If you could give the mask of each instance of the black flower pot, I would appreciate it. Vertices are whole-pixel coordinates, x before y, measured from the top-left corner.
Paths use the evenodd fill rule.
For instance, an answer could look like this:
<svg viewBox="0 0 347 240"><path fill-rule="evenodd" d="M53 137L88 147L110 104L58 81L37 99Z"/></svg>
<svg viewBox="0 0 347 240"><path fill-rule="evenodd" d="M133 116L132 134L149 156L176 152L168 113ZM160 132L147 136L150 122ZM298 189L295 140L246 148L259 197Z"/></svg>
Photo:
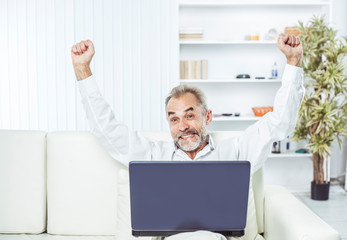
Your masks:
<svg viewBox="0 0 347 240"><path fill-rule="evenodd" d="M329 194L330 182L329 182L326 184L316 184L313 180L311 183L311 199L316 200L328 200L329 198Z"/></svg>

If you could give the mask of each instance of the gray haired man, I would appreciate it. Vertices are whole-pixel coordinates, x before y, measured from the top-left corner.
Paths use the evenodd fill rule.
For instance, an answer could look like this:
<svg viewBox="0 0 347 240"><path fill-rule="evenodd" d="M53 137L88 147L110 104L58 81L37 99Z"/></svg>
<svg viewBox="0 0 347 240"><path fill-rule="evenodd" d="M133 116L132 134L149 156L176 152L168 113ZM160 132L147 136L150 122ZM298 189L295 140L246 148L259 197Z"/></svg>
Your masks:
<svg viewBox="0 0 347 240"><path fill-rule="evenodd" d="M97 136L113 158L127 166L131 160L167 160L186 161L197 160L201 161L208 160L232 160L247 159L251 164L252 173L259 169L268 156L272 143L290 135L296 124L298 113L304 94L304 90L302 82L302 70L301 66L303 49L298 36L280 34L277 43L279 49L286 55L287 62L282 79L282 86L277 92L274 104L274 111L267 114L257 122L246 129L242 136L224 140L217 146L214 145L213 140L206 132L206 126L212 122L212 111L207 108L205 96L200 90L194 87L182 85L174 88L166 99L166 113L173 142L151 142L137 132L131 131L123 124L116 120L109 105L102 96L98 88L89 66L94 54L94 47L91 41L82 41L73 46L71 52L72 60L80 91L92 133ZM202 231L192 233L177 234L167 239L225 239L223 235Z"/></svg>

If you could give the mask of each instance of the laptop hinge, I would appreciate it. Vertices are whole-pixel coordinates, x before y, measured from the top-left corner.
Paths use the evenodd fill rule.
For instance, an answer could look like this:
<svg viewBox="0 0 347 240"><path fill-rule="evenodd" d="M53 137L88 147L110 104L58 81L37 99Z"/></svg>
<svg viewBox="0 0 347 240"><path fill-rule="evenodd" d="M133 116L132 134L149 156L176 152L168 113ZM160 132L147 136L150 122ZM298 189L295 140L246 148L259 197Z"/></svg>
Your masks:
<svg viewBox="0 0 347 240"><path fill-rule="evenodd" d="M165 237L180 233L187 232L195 231L197 230L183 231L146 231L132 230L132 235L138 237L153 236L151 237L158 236L165 236ZM225 236L231 236L235 237L235 236L239 237L244 235L244 230L236 230L230 231L230 230L228 231L212 231L218 233L219 233Z"/></svg>

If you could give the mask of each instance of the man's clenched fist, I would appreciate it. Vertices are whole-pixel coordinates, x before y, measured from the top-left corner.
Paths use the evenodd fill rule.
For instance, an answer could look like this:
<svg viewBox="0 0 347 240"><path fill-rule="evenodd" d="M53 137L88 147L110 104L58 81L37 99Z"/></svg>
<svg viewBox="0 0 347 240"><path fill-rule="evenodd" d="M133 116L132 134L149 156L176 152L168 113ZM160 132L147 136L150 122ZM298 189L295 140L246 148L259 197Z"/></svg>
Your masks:
<svg viewBox="0 0 347 240"><path fill-rule="evenodd" d="M287 58L287 64L293 65L299 67L301 67L302 60L303 50L299 37L294 36L292 35L280 34L278 38L277 45L280 50L284 53Z"/></svg>
<svg viewBox="0 0 347 240"><path fill-rule="evenodd" d="M85 40L87 41L82 41L72 46L71 53L72 61L75 72L77 79L78 80L82 80L92 75L89 65L95 52L93 43L89 40Z"/></svg>

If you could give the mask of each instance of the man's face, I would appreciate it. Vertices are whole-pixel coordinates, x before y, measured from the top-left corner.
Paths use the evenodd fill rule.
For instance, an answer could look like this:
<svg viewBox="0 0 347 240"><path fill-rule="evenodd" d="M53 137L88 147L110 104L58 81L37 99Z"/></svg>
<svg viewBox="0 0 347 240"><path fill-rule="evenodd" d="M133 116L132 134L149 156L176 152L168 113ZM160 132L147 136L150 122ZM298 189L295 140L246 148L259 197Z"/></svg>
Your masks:
<svg viewBox="0 0 347 240"><path fill-rule="evenodd" d="M205 119L210 117L204 116L202 110L197 101L196 97L192 93L187 93L182 96L178 98L173 98L168 102L167 109L167 115L169 123L171 134L177 146L184 151L193 151L199 148L203 144L206 139L207 134L206 131L206 126L211 121ZM209 111L206 115L208 115Z"/></svg>

